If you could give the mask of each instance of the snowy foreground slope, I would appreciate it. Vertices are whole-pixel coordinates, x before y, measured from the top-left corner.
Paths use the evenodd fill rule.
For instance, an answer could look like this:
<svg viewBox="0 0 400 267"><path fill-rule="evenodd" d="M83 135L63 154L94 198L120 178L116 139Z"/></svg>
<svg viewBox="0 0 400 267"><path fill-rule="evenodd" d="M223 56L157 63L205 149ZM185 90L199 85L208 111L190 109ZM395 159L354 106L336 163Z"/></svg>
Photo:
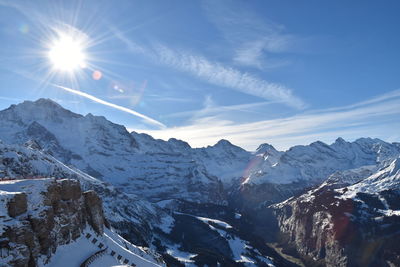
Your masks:
<svg viewBox="0 0 400 267"><path fill-rule="evenodd" d="M79 238L68 244L62 245L57 248L57 250L47 263L40 262L37 266L47 266L62 267L79 266L86 261L91 263L88 266L100 267L115 266L132 266L132 265L148 267L164 266L164 263L151 257L147 251L133 245L109 229L105 228L103 235L98 235L91 229L87 227ZM95 255L99 251L103 252L98 257L94 257L92 261L87 261L91 256ZM98 247L104 245L101 249ZM120 255L122 257L118 259Z"/></svg>
<svg viewBox="0 0 400 267"><path fill-rule="evenodd" d="M101 257L96 257L91 266L115 266L121 264L143 266L163 266L162 261L138 247L132 245L107 227L110 227L104 217L101 199L92 191L83 192L78 181L65 179L57 180L50 178L38 178L32 179L0 181L0 231L1 253L0 262L1 266L79 266L97 252L104 250Z"/></svg>

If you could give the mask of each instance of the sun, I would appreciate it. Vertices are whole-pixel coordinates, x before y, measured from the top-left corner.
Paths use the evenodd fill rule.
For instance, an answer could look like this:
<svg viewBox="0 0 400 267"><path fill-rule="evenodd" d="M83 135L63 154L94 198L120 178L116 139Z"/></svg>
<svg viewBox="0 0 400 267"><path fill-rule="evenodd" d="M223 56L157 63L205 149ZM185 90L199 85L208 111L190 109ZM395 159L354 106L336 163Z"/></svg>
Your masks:
<svg viewBox="0 0 400 267"><path fill-rule="evenodd" d="M52 65L55 70L69 72L73 72L86 65L85 47L83 43L79 38L65 34L59 34L58 38L52 41L49 47L48 57Z"/></svg>

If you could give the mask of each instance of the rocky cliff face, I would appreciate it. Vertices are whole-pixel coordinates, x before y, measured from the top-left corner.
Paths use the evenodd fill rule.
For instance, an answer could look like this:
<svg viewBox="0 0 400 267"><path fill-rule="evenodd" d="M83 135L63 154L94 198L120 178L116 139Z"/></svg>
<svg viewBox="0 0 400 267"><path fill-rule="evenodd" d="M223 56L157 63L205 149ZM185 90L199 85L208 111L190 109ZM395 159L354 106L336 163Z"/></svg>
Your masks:
<svg viewBox="0 0 400 267"><path fill-rule="evenodd" d="M400 237L400 194L399 187L400 183L399 158L392 162L386 164L371 175L367 174L372 170L360 169L354 172L337 173L320 186L298 197L273 206L278 219L279 227L284 234L283 243L295 248L309 266L400 266L400 250L397 244Z"/></svg>
<svg viewBox="0 0 400 267"><path fill-rule="evenodd" d="M38 258L43 257L48 259L56 251L58 246L67 244L81 236L83 230L89 225L99 234L103 234L105 222L102 207L102 203L98 196L92 191L82 192L79 182L75 180L36 179L32 180L0 181L0 219L1 223L0 234L1 253L2 263L11 266L35 266Z"/></svg>

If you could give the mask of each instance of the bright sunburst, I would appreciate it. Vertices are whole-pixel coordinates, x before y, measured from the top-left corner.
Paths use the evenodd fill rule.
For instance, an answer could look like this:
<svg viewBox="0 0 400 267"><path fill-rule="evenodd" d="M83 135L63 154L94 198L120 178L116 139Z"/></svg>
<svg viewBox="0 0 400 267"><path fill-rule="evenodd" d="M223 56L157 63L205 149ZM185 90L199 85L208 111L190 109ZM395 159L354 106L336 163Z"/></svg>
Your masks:
<svg viewBox="0 0 400 267"><path fill-rule="evenodd" d="M48 56L55 70L62 71L72 72L86 65L85 61L86 57L84 50L85 48L83 42L74 36L70 36L66 34L60 34L57 40L53 40L49 48Z"/></svg>

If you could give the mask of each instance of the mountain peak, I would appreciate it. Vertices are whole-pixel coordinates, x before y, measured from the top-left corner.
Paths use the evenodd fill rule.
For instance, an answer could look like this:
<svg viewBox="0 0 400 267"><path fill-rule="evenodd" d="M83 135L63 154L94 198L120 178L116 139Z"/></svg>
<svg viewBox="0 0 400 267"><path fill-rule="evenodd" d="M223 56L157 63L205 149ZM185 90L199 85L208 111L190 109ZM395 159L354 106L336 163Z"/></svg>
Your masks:
<svg viewBox="0 0 400 267"><path fill-rule="evenodd" d="M174 138L170 138L168 141L168 143L177 147L180 147L186 149L190 149L191 147L187 142Z"/></svg>
<svg viewBox="0 0 400 267"><path fill-rule="evenodd" d="M319 147L327 147L329 146L325 143L321 141L314 141L316 142L312 142L310 145L310 146Z"/></svg>
<svg viewBox="0 0 400 267"><path fill-rule="evenodd" d="M62 106L53 100L49 98L41 98L33 102L34 103L38 105L51 107L58 108L62 108ZM29 101L24 101L27 102Z"/></svg>
<svg viewBox="0 0 400 267"><path fill-rule="evenodd" d="M233 149L235 151L239 150L243 150L242 148L237 146L233 144L229 141L225 139L220 139L214 146L210 146L212 147L227 150L231 150Z"/></svg>
<svg viewBox="0 0 400 267"><path fill-rule="evenodd" d="M37 107L49 109L58 110L58 109L65 110L62 106L55 101L51 99L47 98L40 98L35 101L26 100L21 103L17 105L11 105L14 107L24 107L22 108L31 107Z"/></svg>
<svg viewBox="0 0 400 267"><path fill-rule="evenodd" d="M227 140L226 139L222 139L218 141L214 146L224 147L229 146L233 146L233 144Z"/></svg>
<svg viewBox="0 0 400 267"><path fill-rule="evenodd" d="M62 117L71 117L78 118L82 116L66 109L52 99L41 98L35 101L25 101L17 105L11 105L6 111L18 114L22 117L28 117L36 119L40 117L53 118L58 120Z"/></svg>
<svg viewBox="0 0 400 267"><path fill-rule="evenodd" d="M335 141L335 142L330 145L333 148L343 148L347 146L351 145L351 143L347 141L340 137L338 137Z"/></svg>
<svg viewBox="0 0 400 267"><path fill-rule="evenodd" d="M264 143L260 145L259 146L256 150L256 152L260 154L260 153L264 153L269 152L267 153L274 152L278 152L273 146L267 143Z"/></svg>
<svg viewBox="0 0 400 267"><path fill-rule="evenodd" d="M95 121L101 123L111 123L111 122L107 120L107 118L103 116L94 115L91 113L89 113L84 116L84 117L90 120Z"/></svg>
<svg viewBox="0 0 400 267"><path fill-rule="evenodd" d="M339 143L337 144L343 143L347 143L342 137L338 137L335 141L335 143Z"/></svg>

